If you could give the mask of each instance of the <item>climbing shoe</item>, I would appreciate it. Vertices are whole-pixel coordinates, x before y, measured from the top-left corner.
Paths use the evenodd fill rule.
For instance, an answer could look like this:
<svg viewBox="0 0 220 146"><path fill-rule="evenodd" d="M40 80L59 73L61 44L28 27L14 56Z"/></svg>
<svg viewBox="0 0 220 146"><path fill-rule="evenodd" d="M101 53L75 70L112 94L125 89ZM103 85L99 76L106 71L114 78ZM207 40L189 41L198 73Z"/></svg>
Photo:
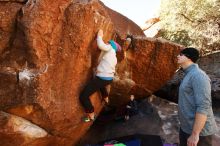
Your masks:
<svg viewBox="0 0 220 146"><path fill-rule="evenodd" d="M90 122L92 120L88 117L84 117L83 120L85 122Z"/></svg>
<svg viewBox="0 0 220 146"><path fill-rule="evenodd" d="M96 120L96 116L94 116L94 119L92 119L88 116L86 117L84 117L83 120L85 122L95 121Z"/></svg>

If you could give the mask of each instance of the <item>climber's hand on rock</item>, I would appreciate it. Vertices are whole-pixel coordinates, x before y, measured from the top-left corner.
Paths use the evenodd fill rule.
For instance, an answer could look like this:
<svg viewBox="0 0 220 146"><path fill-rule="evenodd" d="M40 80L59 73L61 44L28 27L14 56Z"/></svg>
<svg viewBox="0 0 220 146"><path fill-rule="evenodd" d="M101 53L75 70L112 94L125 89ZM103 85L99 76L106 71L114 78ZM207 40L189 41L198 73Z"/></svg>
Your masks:
<svg viewBox="0 0 220 146"><path fill-rule="evenodd" d="M100 37L103 37L103 30L101 29L99 30L97 35Z"/></svg>

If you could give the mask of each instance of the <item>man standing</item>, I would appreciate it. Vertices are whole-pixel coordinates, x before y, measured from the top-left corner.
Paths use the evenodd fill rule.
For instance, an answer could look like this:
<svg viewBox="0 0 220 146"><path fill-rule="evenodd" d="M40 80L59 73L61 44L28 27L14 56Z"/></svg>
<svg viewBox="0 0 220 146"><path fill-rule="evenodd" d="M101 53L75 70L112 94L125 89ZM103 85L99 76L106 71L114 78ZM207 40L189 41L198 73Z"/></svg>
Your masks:
<svg viewBox="0 0 220 146"><path fill-rule="evenodd" d="M185 73L185 75L180 85L179 92L179 98L178 105L179 111L180 127L179 138L180 142L180 146L212 146L212 135L217 132L217 128L213 113L212 107L211 94L211 89L210 80L204 71L201 70L197 64L195 64L199 57L199 51L194 48L184 48L177 57L179 66L181 66Z"/></svg>

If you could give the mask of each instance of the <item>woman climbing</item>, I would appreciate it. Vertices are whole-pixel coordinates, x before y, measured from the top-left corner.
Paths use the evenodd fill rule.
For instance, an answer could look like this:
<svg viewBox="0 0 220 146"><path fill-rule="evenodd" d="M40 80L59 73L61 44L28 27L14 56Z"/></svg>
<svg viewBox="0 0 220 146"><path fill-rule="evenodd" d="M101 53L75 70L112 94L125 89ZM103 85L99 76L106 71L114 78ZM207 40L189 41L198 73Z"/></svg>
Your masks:
<svg viewBox="0 0 220 146"><path fill-rule="evenodd" d="M84 120L84 122L94 121L95 117L94 108L91 102L89 97L95 92L99 90L101 91L102 96L107 103L108 103L108 98L109 94L106 89L106 86L112 83L115 71L115 69L117 62L116 52L121 51L121 48L119 44L112 40L110 40L107 44L103 42L103 30L99 30L97 36L97 42L98 48L102 51L99 58L98 63L99 61L96 71L96 75L86 86L83 90L80 95L80 101L81 103L84 108L87 115L83 120Z"/></svg>

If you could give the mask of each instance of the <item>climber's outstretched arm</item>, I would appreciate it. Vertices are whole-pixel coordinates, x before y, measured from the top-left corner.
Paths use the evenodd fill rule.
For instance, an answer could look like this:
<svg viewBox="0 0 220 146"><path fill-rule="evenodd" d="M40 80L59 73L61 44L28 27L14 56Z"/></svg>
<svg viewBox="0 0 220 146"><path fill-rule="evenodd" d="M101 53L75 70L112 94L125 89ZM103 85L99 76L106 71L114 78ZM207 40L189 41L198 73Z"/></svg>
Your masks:
<svg viewBox="0 0 220 146"><path fill-rule="evenodd" d="M107 51L108 51L112 48L110 44L105 44L102 38L103 36L103 30L100 29L97 35L97 44L100 50Z"/></svg>

